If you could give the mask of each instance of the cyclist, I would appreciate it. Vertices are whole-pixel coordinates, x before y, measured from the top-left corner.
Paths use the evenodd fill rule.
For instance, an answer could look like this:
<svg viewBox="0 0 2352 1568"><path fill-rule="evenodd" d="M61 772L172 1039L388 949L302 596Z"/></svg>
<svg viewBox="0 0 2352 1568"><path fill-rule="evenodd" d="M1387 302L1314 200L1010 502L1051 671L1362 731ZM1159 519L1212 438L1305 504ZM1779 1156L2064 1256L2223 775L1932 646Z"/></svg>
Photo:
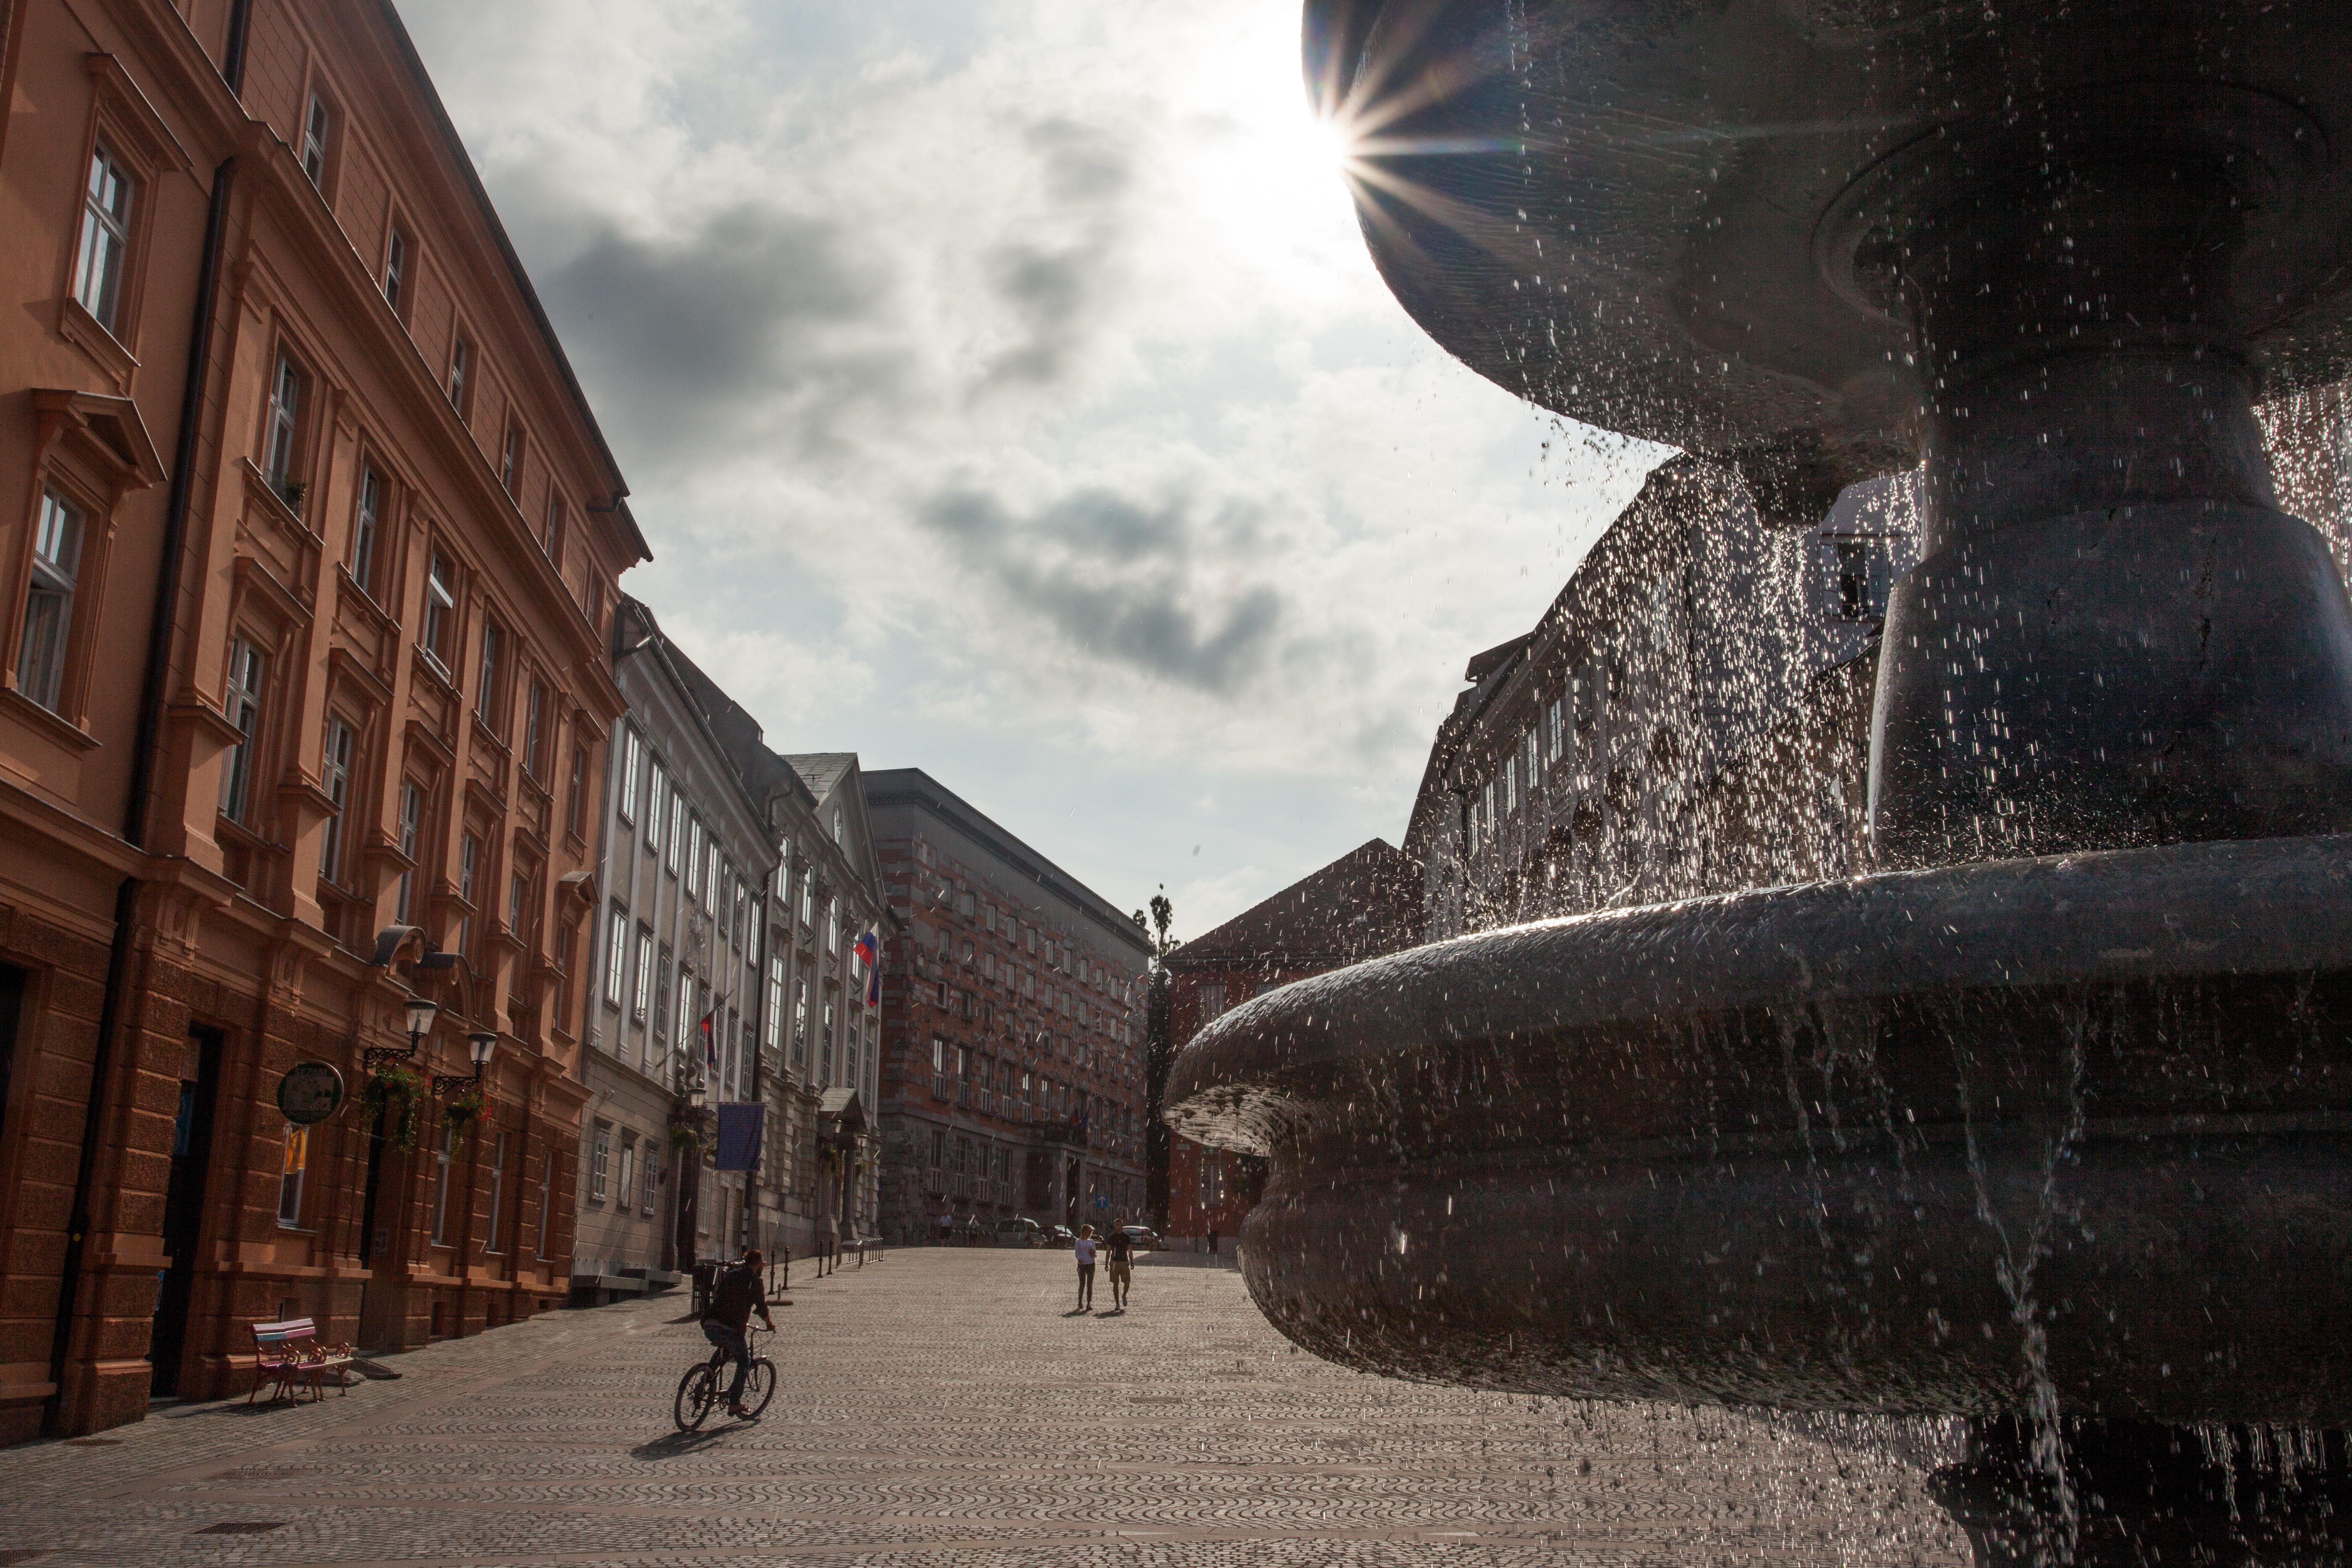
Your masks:
<svg viewBox="0 0 2352 1568"><path fill-rule="evenodd" d="M776 1331L763 1288L763 1255L757 1248L749 1250L736 1265L720 1275L713 1286L709 1307L701 1325L707 1339L734 1363L733 1380L726 1399L729 1415L740 1418L746 1416L740 1401L751 1366L746 1334L751 1315L756 1310L768 1331ZM780 1299L776 1304L791 1306L790 1299Z"/></svg>

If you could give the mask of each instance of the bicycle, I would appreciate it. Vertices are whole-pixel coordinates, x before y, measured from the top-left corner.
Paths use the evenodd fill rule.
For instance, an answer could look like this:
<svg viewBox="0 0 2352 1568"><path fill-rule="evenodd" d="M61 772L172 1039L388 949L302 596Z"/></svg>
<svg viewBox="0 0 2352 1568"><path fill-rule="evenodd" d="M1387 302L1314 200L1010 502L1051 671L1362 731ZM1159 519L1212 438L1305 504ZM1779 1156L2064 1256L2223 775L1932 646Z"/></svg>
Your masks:
<svg viewBox="0 0 2352 1568"><path fill-rule="evenodd" d="M710 1358L689 1368L680 1380L674 1402L674 1419L679 1431L697 1431L723 1402L721 1377L731 1373L726 1352L714 1346ZM777 1387L777 1372L772 1361L756 1352L761 1329L746 1325L746 1347L752 1353L740 1401L744 1420L757 1420L772 1398Z"/></svg>

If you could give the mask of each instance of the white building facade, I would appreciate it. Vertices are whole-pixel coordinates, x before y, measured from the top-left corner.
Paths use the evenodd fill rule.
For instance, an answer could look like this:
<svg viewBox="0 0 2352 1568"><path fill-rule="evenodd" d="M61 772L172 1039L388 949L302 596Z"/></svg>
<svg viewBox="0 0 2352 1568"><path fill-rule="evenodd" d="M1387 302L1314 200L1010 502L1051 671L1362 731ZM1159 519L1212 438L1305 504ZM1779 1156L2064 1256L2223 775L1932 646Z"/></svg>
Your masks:
<svg viewBox="0 0 2352 1568"><path fill-rule="evenodd" d="M600 1300L673 1280L698 1258L737 1256L758 1207L751 1177L712 1168L719 1108L757 1100L761 969L761 918L779 858L763 811L715 733L699 689L704 678L666 637L647 607L625 597L616 618L615 677L630 706L610 748L599 908L593 954L595 980L584 1035L591 1106L583 1122L573 1298Z"/></svg>

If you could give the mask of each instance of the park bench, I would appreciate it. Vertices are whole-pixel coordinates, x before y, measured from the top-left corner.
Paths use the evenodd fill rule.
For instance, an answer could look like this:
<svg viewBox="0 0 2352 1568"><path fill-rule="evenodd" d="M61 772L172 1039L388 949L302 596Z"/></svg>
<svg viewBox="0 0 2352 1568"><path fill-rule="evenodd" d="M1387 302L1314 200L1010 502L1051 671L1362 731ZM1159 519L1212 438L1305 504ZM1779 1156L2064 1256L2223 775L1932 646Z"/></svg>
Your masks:
<svg viewBox="0 0 2352 1568"><path fill-rule="evenodd" d="M348 1379L345 1371L354 1359L349 1346L325 1346L318 1342L314 1320L304 1318L252 1325L256 1359L255 1380L247 1400L253 1404L266 1380L272 1387L272 1396L299 1399L301 1388L307 1387L314 1399L323 1398L323 1380L329 1370L336 1373L339 1390L347 1394Z"/></svg>

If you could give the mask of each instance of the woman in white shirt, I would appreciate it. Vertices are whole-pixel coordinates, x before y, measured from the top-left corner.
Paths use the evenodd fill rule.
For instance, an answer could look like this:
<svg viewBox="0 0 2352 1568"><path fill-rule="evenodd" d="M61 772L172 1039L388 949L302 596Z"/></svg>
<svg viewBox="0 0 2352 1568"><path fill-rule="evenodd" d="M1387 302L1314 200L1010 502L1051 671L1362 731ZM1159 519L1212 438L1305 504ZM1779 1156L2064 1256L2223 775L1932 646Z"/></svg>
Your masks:
<svg viewBox="0 0 2352 1568"><path fill-rule="evenodd" d="M1090 1310L1097 1246L1091 1225L1080 1227L1075 1245L1078 1283L1078 1300L1077 1310L1082 1312Z"/></svg>

